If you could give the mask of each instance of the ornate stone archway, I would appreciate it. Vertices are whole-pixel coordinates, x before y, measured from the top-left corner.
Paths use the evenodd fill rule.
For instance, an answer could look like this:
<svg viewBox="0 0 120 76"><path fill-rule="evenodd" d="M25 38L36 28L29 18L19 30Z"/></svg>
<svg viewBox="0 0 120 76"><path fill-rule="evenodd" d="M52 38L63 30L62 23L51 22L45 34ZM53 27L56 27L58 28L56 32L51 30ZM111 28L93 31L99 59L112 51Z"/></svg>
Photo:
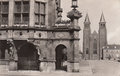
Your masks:
<svg viewBox="0 0 120 76"><path fill-rule="evenodd" d="M36 48L36 46L31 43L29 43L27 42L26 44L22 45L18 51L18 70L39 70L39 57L38 52Z"/></svg>

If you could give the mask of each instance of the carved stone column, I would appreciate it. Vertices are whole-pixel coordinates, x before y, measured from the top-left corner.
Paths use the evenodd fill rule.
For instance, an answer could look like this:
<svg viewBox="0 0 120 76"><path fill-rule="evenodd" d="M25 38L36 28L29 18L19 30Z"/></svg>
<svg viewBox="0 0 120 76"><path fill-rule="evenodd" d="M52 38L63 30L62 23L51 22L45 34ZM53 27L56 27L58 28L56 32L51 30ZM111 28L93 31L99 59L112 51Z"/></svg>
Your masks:
<svg viewBox="0 0 120 76"><path fill-rule="evenodd" d="M72 58L73 56L72 60L69 61L68 66L68 72L79 72L79 59L80 61L79 56L79 36L78 38L79 34L80 28L78 24L79 17L80 19L82 16L80 12L75 8L77 7L73 8L70 12L69 11L67 17L70 18L71 22L71 27L73 27L73 41L71 42L72 46L71 45L72 49L72 53L71 51L72 54L70 55L73 55ZM77 31L76 32L76 30L77 30Z"/></svg>

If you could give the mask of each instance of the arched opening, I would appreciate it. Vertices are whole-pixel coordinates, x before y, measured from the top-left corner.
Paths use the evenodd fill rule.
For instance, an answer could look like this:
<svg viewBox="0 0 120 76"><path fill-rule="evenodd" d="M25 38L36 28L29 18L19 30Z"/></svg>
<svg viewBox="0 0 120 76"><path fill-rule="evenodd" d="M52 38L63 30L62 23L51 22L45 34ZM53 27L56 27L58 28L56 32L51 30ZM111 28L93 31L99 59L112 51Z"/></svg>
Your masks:
<svg viewBox="0 0 120 76"><path fill-rule="evenodd" d="M66 46L62 45L58 45L55 50L56 52L56 70L62 70L67 71L67 63L66 65L67 57L67 50Z"/></svg>
<svg viewBox="0 0 120 76"><path fill-rule="evenodd" d="M22 45L18 51L18 70L39 70L39 56L36 48L33 44L29 43L24 44L23 47Z"/></svg>
<svg viewBox="0 0 120 76"><path fill-rule="evenodd" d="M3 40L0 40L0 59L5 59L5 52L7 48L6 45L7 47L7 41Z"/></svg>
<svg viewBox="0 0 120 76"><path fill-rule="evenodd" d="M97 41L98 40L94 39L93 46L93 54L97 54Z"/></svg>

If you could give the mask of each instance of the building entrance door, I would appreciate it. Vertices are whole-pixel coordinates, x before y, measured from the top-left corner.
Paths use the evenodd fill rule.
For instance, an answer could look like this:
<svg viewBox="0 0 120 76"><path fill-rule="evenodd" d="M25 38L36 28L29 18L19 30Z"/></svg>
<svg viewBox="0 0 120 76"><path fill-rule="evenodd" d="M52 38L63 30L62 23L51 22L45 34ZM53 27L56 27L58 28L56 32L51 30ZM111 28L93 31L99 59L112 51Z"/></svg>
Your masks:
<svg viewBox="0 0 120 76"><path fill-rule="evenodd" d="M65 63L66 60L67 62L67 53L66 49L68 49L63 45L58 45L55 50L56 52L56 70L62 70L67 71L67 65L63 64Z"/></svg>
<svg viewBox="0 0 120 76"><path fill-rule="evenodd" d="M39 60L38 62L39 55L37 54L37 50L35 46L34 45L30 43L26 43L26 44L22 46L18 52L18 70L39 70Z"/></svg>

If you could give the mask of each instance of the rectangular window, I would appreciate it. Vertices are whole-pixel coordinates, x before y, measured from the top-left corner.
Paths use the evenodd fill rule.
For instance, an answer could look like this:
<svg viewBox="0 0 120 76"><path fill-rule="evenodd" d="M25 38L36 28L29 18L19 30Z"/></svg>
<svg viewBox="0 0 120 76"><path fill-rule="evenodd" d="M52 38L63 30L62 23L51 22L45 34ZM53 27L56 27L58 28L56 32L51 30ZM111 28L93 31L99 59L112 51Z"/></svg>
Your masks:
<svg viewBox="0 0 120 76"><path fill-rule="evenodd" d="M4 13L8 13L8 11L9 7L8 2L3 2L2 5L2 12Z"/></svg>
<svg viewBox="0 0 120 76"><path fill-rule="evenodd" d="M39 25L39 19L40 19L38 14L36 14L35 17L35 24L38 25Z"/></svg>
<svg viewBox="0 0 120 76"><path fill-rule="evenodd" d="M45 25L45 3L41 2L35 2L35 24L38 25Z"/></svg>
<svg viewBox="0 0 120 76"><path fill-rule="evenodd" d="M7 1L3 2L0 2L0 25L8 25L8 16L9 12L8 14L9 8L9 2L5 2Z"/></svg>
<svg viewBox="0 0 120 76"><path fill-rule="evenodd" d="M40 6L39 2L36 2L35 5L35 13L38 14L39 14L39 6L40 8L39 4Z"/></svg>
<svg viewBox="0 0 120 76"><path fill-rule="evenodd" d="M21 14L15 14L14 17L14 23L16 24L20 24L21 22Z"/></svg>
<svg viewBox="0 0 120 76"><path fill-rule="evenodd" d="M45 14L45 3L41 3L40 6L40 14Z"/></svg>
<svg viewBox="0 0 120 76"><path fill-rule="evenodd" d="M15 2L15 13L21 13L21 2L19 1L17 2Z"/></svg>
<svg viewBox="0 0 120 76"><path fill-rule="evenodd" d="M45 15L41 15L41 25L45 25Z"/></svg>
<svg viewBox="0 0 120 76"><path fill-rule="evenodd" d="M2 22L2 20L1 22L2 18L2 15L0 13L0 26Z"/></svg>
<svg viewBox="0 0 120 76"><path fill-rule="evenodd" d="M6 25L7 23L8 25L8 15L7 14L3 14L2 17L2 24Z"/></svg>
<svg viewBox="0 0 120 76"><path fill-rule="evenodd" d="M0 3L0 14L1 12L2 5L0 1Z"/></svg>
<svg viewBox="0 0 120 76"><path fill-rule="evenodd" d="M29 1L15 1L15 5L14 9L15 7L14 14L14 24L29 24L29 10L30 8Z"/></svg>
<svg viewBox="0 0 120 76"><path fill-rule="evenodd" d="M2 9L1 11L2 5L0 1L0 26L1 24L2 20L1 22L2 17L1 13Z"/></svg>
<svg viewBox="0 0 120 76"><path fill-rule="evenodd" d="M29 13L29 3L30 2L26 1L24 2L23 3L23 12L25 13Z"/></svg>
<svg viewBox="0 0 120 76"><path fill-rule="evenodd" d="M93 50L93 53L96 54L97 54L97 50Z"/></svg>
<svg viewBox="0 0 120 76"><path fill-rule="evenodd" d="M23 14L23 22L24 24L28 24L29 22L29 14Z"/></svg>

